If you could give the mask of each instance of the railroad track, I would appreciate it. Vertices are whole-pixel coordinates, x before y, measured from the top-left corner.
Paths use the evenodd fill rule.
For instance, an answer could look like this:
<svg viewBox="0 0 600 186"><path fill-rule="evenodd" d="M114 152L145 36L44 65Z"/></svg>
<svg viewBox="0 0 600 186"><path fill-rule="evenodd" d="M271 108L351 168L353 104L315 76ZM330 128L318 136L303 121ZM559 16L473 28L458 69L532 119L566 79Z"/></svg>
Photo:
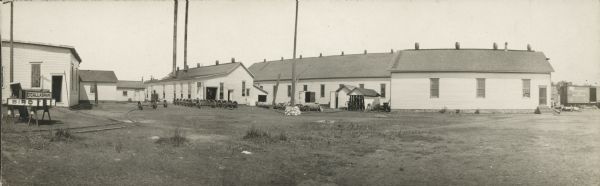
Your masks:
<svg viewBox="0 0 600 186"><path fill-rule="evenodd" d="M73 127L59 128L62 129L66 129L73 133L85 133L105 131L111 130L122 129L126 128L139 126L139 123L131 118L129 114L137 109L137 108L129 110L125 114L125 118L128 120L123 121L108 117L104 117L91 114L75 110L75 112L84 116L96 119L107 119L111 122L98 125L86 126L77 127ZM21 132L42 132L47 131L56 130L56 128L49 128L51 129L46 129L26 130ZM55 110L64 113L68 112L59 108L55 109Z"/></svg>

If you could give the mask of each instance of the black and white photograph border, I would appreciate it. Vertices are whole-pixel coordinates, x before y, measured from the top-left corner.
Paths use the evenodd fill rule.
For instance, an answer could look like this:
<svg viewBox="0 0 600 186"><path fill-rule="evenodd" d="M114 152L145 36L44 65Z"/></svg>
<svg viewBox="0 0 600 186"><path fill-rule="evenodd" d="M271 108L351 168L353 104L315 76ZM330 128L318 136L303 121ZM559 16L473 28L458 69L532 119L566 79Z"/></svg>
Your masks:
<svg viewBox="0 0 600 186"><path fill-rule="evenodd" d="M600 185L600 0L567 1L563 0L419 0L69 0L2 0L0 5L1 77L0 135L1 153L0 185L329 185Z"/></svg>

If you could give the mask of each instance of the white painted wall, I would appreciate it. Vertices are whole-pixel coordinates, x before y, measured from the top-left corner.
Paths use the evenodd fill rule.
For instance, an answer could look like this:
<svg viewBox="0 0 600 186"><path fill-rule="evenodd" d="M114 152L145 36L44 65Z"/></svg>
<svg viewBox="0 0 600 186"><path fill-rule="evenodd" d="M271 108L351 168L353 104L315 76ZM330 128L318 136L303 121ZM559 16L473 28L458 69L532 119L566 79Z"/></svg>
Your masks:
<svg viewBox="0 0 600 186"><path fill-rule="evenodd" d="M131 100L132 101L136 102L139 101L144 101L145 94L145 90L144 89L140 89L122 88L117 88L116 91L116 96L115 94L116 101L129 101L130 98ZM158 97L162 96L162 92L160 92ZM123 92L127 92L127 95L123 95Z"/></svg>
<svg viewBox="0 0 600 186"><path fill-rule="evenodd" d="M117 101L117 96L116 98L117 92L116 83L98 83L97 86L98 96L98 100L101 101ZM94 84L91 82L81 82L80 95L80 100L85 101L93 101L95 100L94 96L96 94L91 92L91 88Z"/></svg>
<svg viewBox="0 0 600 186"><path fill-rule="evenodd" d="M441 109L446 106L449 109L534 109L538 106L539 100L539 86L546 86L547 90L547 104L550 104L551 92L551 79L549 74L532 74L510 73L392 73L391 86L391 109ZM485 98L476 98L476 78L486 78L486 94ZM439 98L430 98L430 78L440 78ZM522 95L522 79L531 79L531 98L525 98Z"/></svg>
<svg viewBox="0 0 600 186"><path fill-rule="evenodd" d="M386 84L385 94L386 96L381 98L381 102L389 102L391 92L390 83L390 78L345 78L343 79L322 79L302 80L298 80L296 91L297 100L301 100L298 103L302 102L300 93L298 92L303 91L303 85L308 85L307 90L315 93L316 96L315 101L320 104L329 104L331 100L331 92L335 91L339 88L339 84L344 84L358 87L360 84L364 84L364 88L372 89L379 93L380 93L380 84ZM287 95L288 86L292 83L289 81L280 81L279 88L278 87L276 102L279 103L285 103L289 102L291 98ZM263 86L263 89L268 92L267 100L270 104L273 99L273 88L277 81L262 81L254 83L259 86ZM325 95L321 98L320 85L325 84Z"/></svg>
<svg viewBox="0 0 600 186"><path fill-rule="evenodd" d="M188 86L191 86L191 95L192 99L205 99L205 95L206 87L217 87L217 99L219 99L219 87L221 82L224 82L223 100L227 100L227 90L233 90L232 96L231 100L236 101L240 104L254 103L257 99L257 91L253 90L253 78L243 67L239 66L234 71L227 75L208 78L187 80L152 83L147 83L145 85L149 91L156 90L162 100L162 87L165 86L165 99L169 102L173 102L173 93L175 93L177 98L181 98L181 93L183 93L183 98L186 99L188 92ZM246 89L250 89L250 95L242 96L242 81L246 81ZM197 82L201 82L201 87L197 88Z"/></svg>
<svg viewBox="0 0 600 186"><path fill-rule="evenodd" d="M78 76L77 72L79 68L79 63L68 49L52 47L33 45L14 43L14 82L20 82L23 89L46 89L51 90L52 86L52 76L62 76L62 91L61 102L57 102L57 106L66 107L78 104ZM10 49L8 43L2 43L2 64L3 70L2 103L6 103L6 99L10 94ZM31 87L31 63L41 63L41 87Z"/></svg>

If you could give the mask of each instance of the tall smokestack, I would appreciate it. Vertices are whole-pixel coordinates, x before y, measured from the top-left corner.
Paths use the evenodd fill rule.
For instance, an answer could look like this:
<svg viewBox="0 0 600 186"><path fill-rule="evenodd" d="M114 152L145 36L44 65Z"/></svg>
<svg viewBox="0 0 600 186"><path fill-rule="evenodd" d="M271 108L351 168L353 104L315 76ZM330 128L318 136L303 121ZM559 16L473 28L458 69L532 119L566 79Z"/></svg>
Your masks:
<svg viewBox="0 0 600 186"><path fill-rule="evenodd" d="M188 32L188 14L189 4L189 0L186 0L185 3L185 19L184 36L184 69L186 70L188 69L187 60L187 46L188 36L187 38Z"/></svg>
<svg viewBox="0 0 600 186"><path fill-rule="evenodd" d="M173 40L173 58L172 75L175 76L176 76L176 56L177 48L176 50L177 44L177 16L178 4L178 0L174 0L174 15Z"/></svg>

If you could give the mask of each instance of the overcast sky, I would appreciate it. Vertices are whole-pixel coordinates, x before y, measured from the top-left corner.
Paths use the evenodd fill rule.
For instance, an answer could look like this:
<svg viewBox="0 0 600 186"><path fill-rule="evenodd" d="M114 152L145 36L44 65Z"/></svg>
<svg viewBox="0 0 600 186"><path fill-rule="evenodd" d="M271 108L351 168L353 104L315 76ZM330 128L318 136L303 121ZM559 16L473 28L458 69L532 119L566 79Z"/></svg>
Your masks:
<svg viewBox="0 0 600 186"><path fill-rule="evenodd" d="M397 50L413 48L414 42L419 42L421 48L452 48L457 40L463 48L491 48L493 42L498 42L501 48L506 40L510 49L525 49L528 42L535 50L544 52L556 71L551 76L553 81L567 80L579 83L591 82L600 84L600 0L520 0L494 1L470 0L366 1L301 0L300 5L297 53L304 56L333 55L359 53L366 49L370 52L389 52L391 48ZM63 1L59 2L29 1L16 1L15 6L15 21L14 36L16 40L43 42L75 46L82 58L81 69L114 70L119 79L128 80L148 79L150 75L163 78L172 68L173 1ZM189 1L188 62L192 68L197 62L208 66L217 60L228 62L234 57L248 66L255 62L292 57L295 1L291 0L240 0L236 1ZM178 66L183 67L183 31L185 0L180 0L179 6L178 53ZM9 5L5 3L2 7L2 38L9 39Z"/></svg>

